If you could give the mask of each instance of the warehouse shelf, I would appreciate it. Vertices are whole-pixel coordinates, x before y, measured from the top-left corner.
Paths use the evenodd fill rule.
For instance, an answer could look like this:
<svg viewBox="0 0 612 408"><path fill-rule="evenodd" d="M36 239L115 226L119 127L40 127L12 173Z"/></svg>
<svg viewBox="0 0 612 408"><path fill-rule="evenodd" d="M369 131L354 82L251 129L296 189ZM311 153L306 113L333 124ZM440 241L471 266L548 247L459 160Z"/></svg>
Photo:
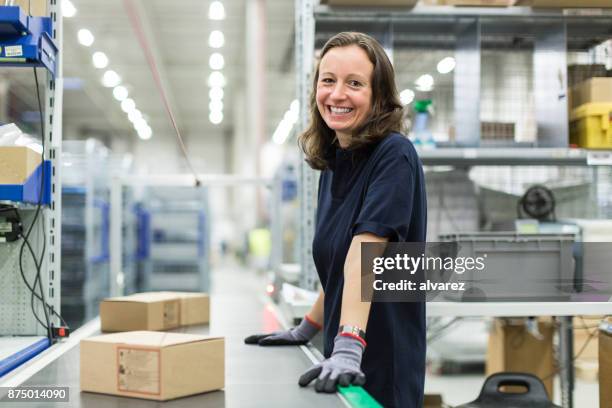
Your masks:
<svg viewBox="0 0 612 408"><path fill-rule="evenodd" d="M495 166L506 165L547 165L570 166L605 165L612 165L612 151L591 151L583 149L548 148L451 148L417 149L419 155L424 165L442 165L463 167L481 165L491 165Z"/></svg>

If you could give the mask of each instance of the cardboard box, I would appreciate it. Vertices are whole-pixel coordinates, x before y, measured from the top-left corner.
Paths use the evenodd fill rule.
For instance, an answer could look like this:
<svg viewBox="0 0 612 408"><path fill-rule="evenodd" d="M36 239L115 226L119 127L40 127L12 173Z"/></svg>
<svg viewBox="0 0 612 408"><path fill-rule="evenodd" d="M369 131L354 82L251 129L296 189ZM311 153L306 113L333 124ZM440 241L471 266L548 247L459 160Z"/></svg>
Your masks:
<svg viewBox="0 0 612 408"><path fill-rule="evenodd" d="M599 339L599 386L600 408L612 408L612 318L608 317L600 326Z"/></svg>
<svg viewBox="0 0 612 408"><path fill-rule="evenodd" d="M0 146L0 184L23 184L41 164L41 154L28 147L16 146Z"/></svg>
<svg viewBox="0 0 612 408"><path fill-rule="evenodd" d="M532 373L543 381L550 399L553 395L553 384L555 368L555 362L553 350L553 343L554 325L552 321L539 321L538 326L543 339L538 339L528 332L524 324L524 319L495 319L491 328L488 344L486 364L486 376L503 371Z"/></svg>
<svg viewBox="0 0 612 408"><path fill-rule="evenodd" d="M580 83L572 88L572 108L575 108L587 103L591 103L612 102L612 77L595 77Z"/></svg>
<svg viewBox="0 0 612 408"><path fill-rule="evenodd" d="M573 320L574 348L575 354L582 350L581 354L577 357L577 361L589 361L591 360L596 361L598 358L598 327L605 316L575 316Z"/></svg>
<svg viewBox="0 0 612 408"><path fill-rule="evenodd" d="M47 9L47 0L14 0L14 5L19 6L23 9L25 13L34 16L48 16Z"/></svg>
<svg viewBox="0 0 612 408"><path fill-rule="evenodd" d="M518 0L439 0L438 3L439 5L460 6L483 7L505 7L514 6Z"/></svg>
<svg viewBox="0 0 612 408"><path fill-rule="evenodd" d="M612 7L612 3L608 0L529 0L526 5L536 8L603 8L607 8Z"/></svg>
<svg viewBox="0 0 612 408"><path fill-rule="evenodd" d="M205 324L209 323L210 315L210 299L208 295L204 293L178 292L164 292L178 297L180 302L180 326L188 326L192 325Z"/></svg>
<svg viewBox="0 0 612 408"><path fill-rule="evenodd" d="M369 7L412 7L418 3L418 0L353 0L321 0L321 4L332 6L346 6Z"/></svg>
<svg viewBox="0 0 612 408"><path fill-rule="evenodd" d="M111 332L141 330L170 330L180 326L205 323L209 322L209 296L201 293L164 292L148 292L119 297L105 299L100 305L101 331L106 332Z"/></svg>
<svg viewBox="0 0 612 408"><path fill-rule="evenodd" d="M84 391L156 400L162 401L224 388L225 367L224 358L224 338L219 338L180 333L169 333L145 331L136 331L97 336L85 339L80 342L80 376L81 390Z"/></svg>

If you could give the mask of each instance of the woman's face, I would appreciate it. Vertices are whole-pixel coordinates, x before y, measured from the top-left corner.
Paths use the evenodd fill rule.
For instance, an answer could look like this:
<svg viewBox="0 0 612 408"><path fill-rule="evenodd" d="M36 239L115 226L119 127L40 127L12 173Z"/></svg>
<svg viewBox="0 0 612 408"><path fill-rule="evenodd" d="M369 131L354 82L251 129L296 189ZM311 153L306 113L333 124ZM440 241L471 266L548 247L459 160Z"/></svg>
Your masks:
<svg viewBox="0 0 612 408"><path fill-rule="evenodd" d="M319 75L317 83L316 96L317 107L323 119L329 128L335 131L341 147L348 147L352 133L362 124L369 114L372 108L372 95L371 80L374 67L364 50L355 44L350 46L333 48L324 55L319 66Z"/></svg>

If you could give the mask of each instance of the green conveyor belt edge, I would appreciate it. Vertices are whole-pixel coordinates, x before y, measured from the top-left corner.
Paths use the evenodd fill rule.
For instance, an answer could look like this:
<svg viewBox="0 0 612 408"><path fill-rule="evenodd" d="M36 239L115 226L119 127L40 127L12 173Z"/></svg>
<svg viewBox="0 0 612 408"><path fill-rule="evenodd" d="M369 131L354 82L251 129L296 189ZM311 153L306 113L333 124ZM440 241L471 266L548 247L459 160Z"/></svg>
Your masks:
<svg viewBox="0 0 612 408"><path fill-rule="evenodd" d="M382 406L368 393L362 387L351 385L347 387L338 387L338 392L343 395L352 408L382 408Z"/></svg>

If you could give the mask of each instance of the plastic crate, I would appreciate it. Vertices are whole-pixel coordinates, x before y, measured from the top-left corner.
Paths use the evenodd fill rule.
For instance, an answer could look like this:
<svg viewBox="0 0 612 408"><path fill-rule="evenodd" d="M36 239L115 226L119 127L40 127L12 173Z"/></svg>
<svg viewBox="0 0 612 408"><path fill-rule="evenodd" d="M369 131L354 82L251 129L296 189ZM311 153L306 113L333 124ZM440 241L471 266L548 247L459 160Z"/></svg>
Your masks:
<svg viewBox="0 0 612 408"><path fill-rule="evenodd" d="M466 290L461 293L451 292L445 297L463 301L542 301L567 300L571 295L579 282L575 282L575 271L573 255L574 234L521 234L513 232L483 233L483 232L470 233L440 235L440 242L454 243L451 252L443 255L455 257L485 257L485 270L481 272L474 270L459 274L448 271L445 280L465 282Z"/></svg>
<svg viewBox="0 0 612 408"><path fill-rule="evenodd" d="M607 149L612 148L612 102L607 103L590 103L582 105L576 108L571 112L570 120L570 143L584 148L595 149Z"/></svg>

